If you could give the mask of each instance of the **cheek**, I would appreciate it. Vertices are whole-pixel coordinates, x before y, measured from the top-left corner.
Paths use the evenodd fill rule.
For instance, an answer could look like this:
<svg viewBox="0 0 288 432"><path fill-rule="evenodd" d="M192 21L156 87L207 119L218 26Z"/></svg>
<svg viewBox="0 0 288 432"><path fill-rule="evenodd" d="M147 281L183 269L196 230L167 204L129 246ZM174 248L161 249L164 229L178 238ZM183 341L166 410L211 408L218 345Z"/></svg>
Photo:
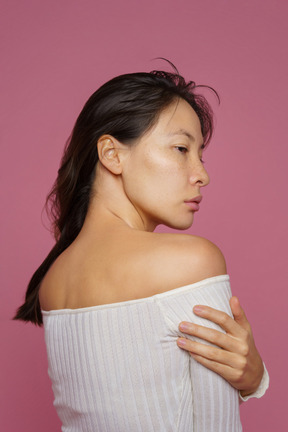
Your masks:
<svg viewBox="0 0 288 432"><path fill-rule="evenodd" d="M156 182L165 183L172 183L177 180L180 176L182 171L182 178L183 176L183 171L178 163L172 158L167 157L164 152L164 153L160 151L156 152L148 152L142 165L146 176L146 179L148 182L150 177L152 179Z"/></svg>
<svg viewBox="0 0 288 432"><path fill-rule="evenodd" d="M185 171L177 161L165 157L161 151L148 151L139 155L134 154L130 161L123 179L125 190L128 197L131 201L140 205L142 202L146 206L150 205L164 201L167 205L169 201L176 199L181 192L184 192L185 182Z"/></svg>
<svg viewBox="0 0 288 432"><path fill-rule="evenodd" d="M143 165L142 169L143 177L143 186L146 190L146 192L151 194L151 198L154 197L160 200L169 198L176 190L178 184L179 186L181 174L178 167L175 167L175 162L174 164L167 160L163 160L163 156L158 158L154 157L152 158L148 158Z"/></svg>

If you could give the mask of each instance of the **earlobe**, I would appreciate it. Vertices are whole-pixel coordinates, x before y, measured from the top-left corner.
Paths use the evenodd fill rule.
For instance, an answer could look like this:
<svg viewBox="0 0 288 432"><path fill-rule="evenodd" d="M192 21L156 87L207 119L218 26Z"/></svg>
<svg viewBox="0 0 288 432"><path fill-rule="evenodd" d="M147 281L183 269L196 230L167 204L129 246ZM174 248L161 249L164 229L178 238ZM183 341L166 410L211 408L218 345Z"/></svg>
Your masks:
<svg viewBox="0 0 288 432"><path fill-rule="evenodd" d="M121 160L119 156L120 144L115 138L109 135L104 135L99 138L97 144L99 160L109 171L116 175L121 174L122 170Z"/></svg>

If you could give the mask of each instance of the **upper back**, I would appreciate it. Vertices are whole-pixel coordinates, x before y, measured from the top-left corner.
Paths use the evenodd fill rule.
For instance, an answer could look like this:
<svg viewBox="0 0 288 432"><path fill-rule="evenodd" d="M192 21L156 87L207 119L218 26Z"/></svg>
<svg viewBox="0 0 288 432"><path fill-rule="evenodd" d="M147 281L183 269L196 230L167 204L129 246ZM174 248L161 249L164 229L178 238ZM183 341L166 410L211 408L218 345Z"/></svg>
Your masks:
<svg viewBox="0 0 288 432"><path fill-rule="evenodd" d="M126 229L99 234L96 238L79 237L54 263L44 278L40 290L40 302L42 310L61 309L73 309L137 299L147 297L208 278L226 273L225 261L221 252L214 244L203 238L189 235L175 234L162 234Z"/></svg>

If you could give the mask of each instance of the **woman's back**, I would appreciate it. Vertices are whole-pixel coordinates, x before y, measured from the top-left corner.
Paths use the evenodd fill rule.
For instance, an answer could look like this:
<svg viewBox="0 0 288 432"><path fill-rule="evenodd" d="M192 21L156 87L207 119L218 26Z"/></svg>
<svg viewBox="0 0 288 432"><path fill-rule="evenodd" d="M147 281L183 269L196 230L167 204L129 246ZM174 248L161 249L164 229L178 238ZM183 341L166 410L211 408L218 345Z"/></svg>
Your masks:
<svg viewBox="0 0 288 432"><path fill-rule="evenodd" d="M55 399L54 404L63 423L62 431L115 431L119 430L181 432L194 430L217 431L241 431L239 413L238 392L220 377L197 363L188 353L179 349L176 342L181 333L177 327L183 319L203 325L203 320L192 313L193 306L198 303L220 308L230 314L229 301L231 294L223 256L217 247L203 238L188 235L158 234L135 230L117 222L99 221L93 230L88 218L86 224L75 242L60 256L44 279L40 292L50 373ZM224 413L220 424L218 417L219 408ZM212 322L210 327L221 329Z"/></svg>
<svg viewBox="0 0 288 432"><path fill-rule="evenodd" d="M208 278L226 273L225 261L219 249L209 241L196 236L168 234L160 234L134 230L126 226L111 225L102 227L100 222L95 230L83 230L76 240L56 261L47 274L42 283L40 291L40 301L42 309L46 310L67 308L71 309L94 306L132 300L147 297Z"/></svg>

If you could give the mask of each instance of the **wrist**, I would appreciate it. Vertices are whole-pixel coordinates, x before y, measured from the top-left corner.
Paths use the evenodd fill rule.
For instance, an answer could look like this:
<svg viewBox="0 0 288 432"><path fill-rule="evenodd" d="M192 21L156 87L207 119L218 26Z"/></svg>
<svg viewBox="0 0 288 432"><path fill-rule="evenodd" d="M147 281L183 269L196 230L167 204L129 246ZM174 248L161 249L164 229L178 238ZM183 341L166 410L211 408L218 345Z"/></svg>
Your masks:
<svg viewBox="0 0 288 432"><path fill-rule="evenodd" d="M263 365L263 370L264 370L262 378L258 387L251 393L247 390L245 390L239 391L240 403L244 402L253 397L254 398L261 398L265 393L269 386L269 376L266 368L264 362Z"/></svg>
<svg viewBox="0 0 288 432"><path fill-rule="evenodd" d="M258 372L253 381L253 382L249 388L243 389L239 391L240 394L243 398L247 396L251 395L256 392L260 385L264 374L264 366L262 360L261 362L261 367L260 367Z"/></svg>

